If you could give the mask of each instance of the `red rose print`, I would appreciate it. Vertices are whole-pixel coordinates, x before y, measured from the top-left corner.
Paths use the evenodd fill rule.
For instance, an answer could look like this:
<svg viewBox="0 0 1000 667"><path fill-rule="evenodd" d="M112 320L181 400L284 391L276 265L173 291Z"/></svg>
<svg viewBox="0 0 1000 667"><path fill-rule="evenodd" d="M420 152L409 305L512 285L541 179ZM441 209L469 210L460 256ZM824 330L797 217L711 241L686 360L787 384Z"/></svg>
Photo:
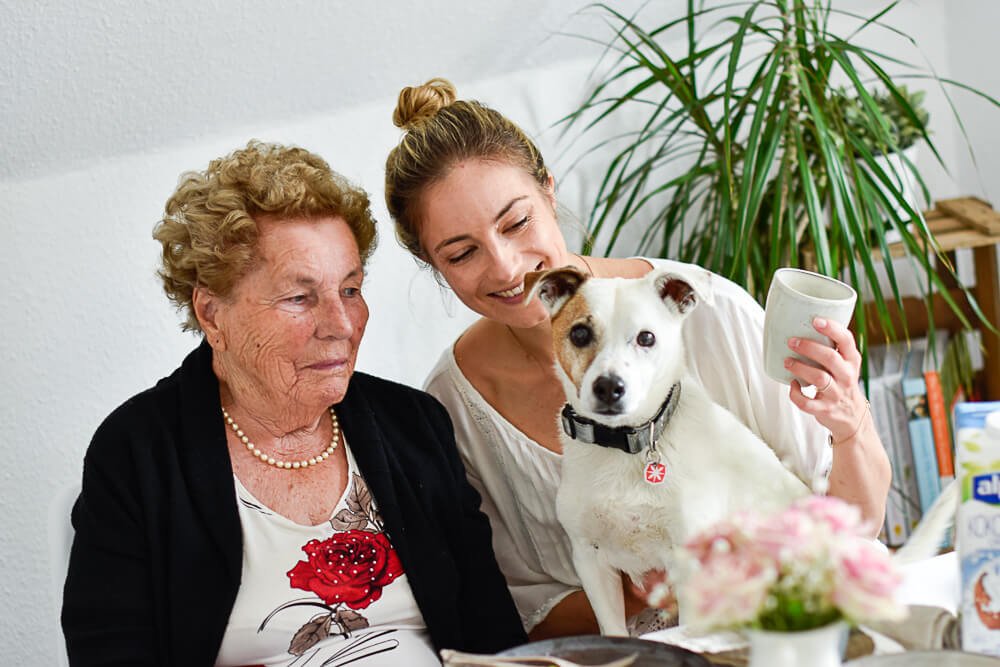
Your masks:
<svg viewBox="0 0 1000 667"><path fill-rule="evenodd" d="M357 530L338 533L323 541L311 540L302 548L308 557L308 561L300 561L287 573L292 587L312 591L331 606L343 603L354 610L366 608L381 597L382 589L403 573L403 568L395 551L384 534Z"/></svg>

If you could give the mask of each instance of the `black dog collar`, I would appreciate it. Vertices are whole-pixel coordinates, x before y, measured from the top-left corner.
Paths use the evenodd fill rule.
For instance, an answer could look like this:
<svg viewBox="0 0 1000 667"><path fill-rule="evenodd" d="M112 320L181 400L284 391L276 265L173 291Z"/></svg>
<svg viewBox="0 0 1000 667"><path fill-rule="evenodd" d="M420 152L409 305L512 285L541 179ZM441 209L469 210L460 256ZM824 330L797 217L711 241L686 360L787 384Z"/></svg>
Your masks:
<svg viewBox="0 0 1000 667"><path fill-rule="evenodd" d="M576 414L569 404L565 405L560 415L564 432L571 438L587 443L620 450L632 454L639 453L657 441L674 412L680 397L680 382L677 382L671 389L666 399L652 419L642 424L632 427L628 426L612 428Z"/></svg>

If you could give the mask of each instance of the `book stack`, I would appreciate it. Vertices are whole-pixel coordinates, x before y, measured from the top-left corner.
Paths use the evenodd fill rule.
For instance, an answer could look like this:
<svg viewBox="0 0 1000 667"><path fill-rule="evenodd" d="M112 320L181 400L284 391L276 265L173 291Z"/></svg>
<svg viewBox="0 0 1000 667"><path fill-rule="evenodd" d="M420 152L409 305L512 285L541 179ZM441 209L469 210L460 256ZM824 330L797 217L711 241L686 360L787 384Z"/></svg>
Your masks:
<svg viewBox="0 0 1000 667"><path fill-rule="evenodd" d="M891 462L893 479L887 501L885 522L879 538L890 547L900 547L948 482L954 479L954 413L956 405L972 398L972 368L965 334L949 337L947 331L935 331L927 338L870 347L869 352L869 370L868 393L874 423Z"/></svg>

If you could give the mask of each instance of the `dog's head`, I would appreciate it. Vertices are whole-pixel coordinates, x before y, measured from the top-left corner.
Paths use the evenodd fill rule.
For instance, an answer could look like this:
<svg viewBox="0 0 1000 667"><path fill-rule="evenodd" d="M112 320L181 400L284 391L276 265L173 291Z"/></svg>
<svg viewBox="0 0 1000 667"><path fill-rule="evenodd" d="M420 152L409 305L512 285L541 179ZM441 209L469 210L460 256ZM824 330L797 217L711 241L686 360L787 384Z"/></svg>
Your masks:
<svg viewBox="0 0 1000 667"><path fill-rule="evenodd" d="M571 267L526 274L525 280L526 303L536 294L550 314L557 371L563 383L568 401L578 414L613 427L638 423L649 419L660 407L669 389L684 373L684 355L681 331L683 320L700 301L710 299L709 273L705 271L684 273L665 270L651 272L640 279L607 279L591 278Z"/></svg>

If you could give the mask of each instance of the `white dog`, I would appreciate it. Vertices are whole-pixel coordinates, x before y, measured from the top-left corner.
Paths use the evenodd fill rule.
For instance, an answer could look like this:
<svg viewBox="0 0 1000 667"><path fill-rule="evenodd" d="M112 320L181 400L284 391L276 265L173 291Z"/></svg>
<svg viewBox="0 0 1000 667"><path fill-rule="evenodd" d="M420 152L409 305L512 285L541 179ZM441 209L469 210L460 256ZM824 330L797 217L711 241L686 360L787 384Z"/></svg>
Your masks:
<svg viewBox="0 0 1000 667"><path fill-rule="evenodd" d="M639 279L591 279L572 267L528 274L525 279L526 303L537 293L551 316L556 366L568 402L562 413L563 472L557 495L557 514L571 541L574 565L604 635L627 635L620 570L637 582L647 570L666 569L673 584L683 578L683 563L675 554L690 537L741 509L777 512L811 490L780 462L773 450L723 407L713 402L701 385L686 371L681 328L686 315L702 301L711 306L710 274L654 271ZM953 482L941 494L894 560L900 565L933 556L954 517L959 498L959 482Z"/></svg>
<svg viewBox="0 0 1000 667"><path fill-rule="evenodd" d="M557 496L557 514L571 541L574 564L604 635L627 635L620 570L637 582L651 569L676 569L675 551L691 536L740 509L778 510L811 490L781 463L772 449L729 412L711 400L702 386L686 370L681 328L687 314L703 300L711 301L709 278L654 270L642 279L590 279L572 267L528 274L524 282L529 301L536 292L551 315L557 374L563 383L568 404L562 413L563 474Z"/></svg>

